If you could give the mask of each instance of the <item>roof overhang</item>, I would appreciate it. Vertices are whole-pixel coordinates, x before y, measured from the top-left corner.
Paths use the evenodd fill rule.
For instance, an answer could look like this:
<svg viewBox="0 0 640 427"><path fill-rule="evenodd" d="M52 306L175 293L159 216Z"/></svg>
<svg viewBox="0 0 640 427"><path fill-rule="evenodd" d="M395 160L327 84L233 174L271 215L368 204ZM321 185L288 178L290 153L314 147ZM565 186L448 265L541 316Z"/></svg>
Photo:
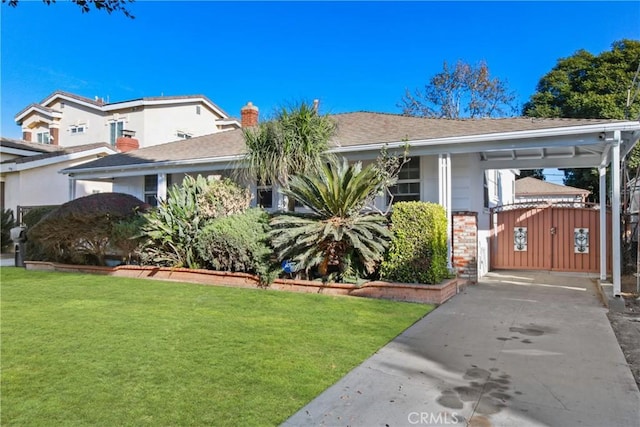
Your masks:
<svg viewBox="0 0 640 427"><path fill-rule="evenodd" d="M375 159L384 146L392 153L402 150L408 145L410 155L415 156L446 154L478 154L482 169L584 168L607 166L610 162L610 150L615 143L621 146L621 157L629 153L640 137L640 122L628 121L532 130L428 139L352 145L348 146L335 146L329 151L354 159ZM148 163L100 168L73 169L72 171L62 171L77 179L97 179L141 175L160 172L173 173L229 169L233 164L236 168L244 157L240 154L231 156ZM615 139L618 131L621 139Z"/></svg>
<svg viewBox="0 0 640 427"><path fill-rule="evenodd" d="M88 157L102 156L114 154L115 150L105 147L95 148L76 152L56 155L32 161L22 162L13 162L10 160L0 164L1 172L6 173L18 172L56 164Z"/></svg>

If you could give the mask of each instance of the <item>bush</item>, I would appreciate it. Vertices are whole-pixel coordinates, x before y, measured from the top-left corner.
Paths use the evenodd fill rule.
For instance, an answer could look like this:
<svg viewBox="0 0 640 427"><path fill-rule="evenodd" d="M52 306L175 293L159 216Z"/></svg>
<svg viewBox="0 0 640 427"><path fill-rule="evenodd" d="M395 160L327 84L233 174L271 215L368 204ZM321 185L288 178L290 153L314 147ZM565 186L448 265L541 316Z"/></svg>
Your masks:
<svg viewBox="0 0 640 427"><path fill-rule="evenodd" d="M27 232L43 218L51 212L57 209L59 206L47 206L45 207L41 207L30 209L22 215L22 224L26 227ZM24 259L34 261L43 261L47 259L46 252L42 245L38 241L27 239L25 243L25 254Z"/></svg>
<svg viewBox="0 0 640 427"><path fill-rule="evenodd" d="M239 214L217 219L211 222L202 230L196 246L200 256L209 266L216 270L225 271L242 272L258 274L264 283L272 282L272 277L269 260L271 251L267 243L267 239L269 217L267 213L258 207Z"/></svg>
<svg viewBox="0 0 640 427"><path fill-rule="evenodd" d="M71 263L105 265L105 256L115 250L111 241L113 225L119 221L135 216L137 212L149 208L145 203L133 196L121 193L98 193L67 202L44 217L28 231L27 237L41 245L47 260L58 262Z"/></svg>
<svg viewBox="0 0 640 427"><path fill-rule="evenodd" d="M434 203L418 202L399 202L394 204L391 219L392 224L391 228L393 235L389 249L381 268L381 277L386 280L396 281L408 283L420 283L433 284L438 283L450 275L447 266L447 222L446 213L443 207Z"/></svg>
<svg viewBox="0 0 640 427"><path fill-rule="evenodd" d="M168 189L167 200L161 201L157 208L145 215L146 223L142 228L145 239L140 251L142 264L176 267L201 268L205 263L195 248L197 239L202 229L210 220L246 210L249 206L250 198L248 191L229 180L207 179L201 176L196 177L186 176L181 186L175 185Z"/></svg>
<svg viewBox="0 0 640 427"><path fill-rule="evenodd" d="M3 252L9 247L11 243L10 232L11 228L15 227L16 223L13 212L10 208L0 212L0 251Z"/></svg>
<svg viewBox="0 0 640 427"><path fill-rule="evenodd" d="M143 241L142 228L146 221L142 215L136 215L121 220L113 224L111 237L111 241L114 247L118 249L126 260L128 264L132 263Z"/></svg>

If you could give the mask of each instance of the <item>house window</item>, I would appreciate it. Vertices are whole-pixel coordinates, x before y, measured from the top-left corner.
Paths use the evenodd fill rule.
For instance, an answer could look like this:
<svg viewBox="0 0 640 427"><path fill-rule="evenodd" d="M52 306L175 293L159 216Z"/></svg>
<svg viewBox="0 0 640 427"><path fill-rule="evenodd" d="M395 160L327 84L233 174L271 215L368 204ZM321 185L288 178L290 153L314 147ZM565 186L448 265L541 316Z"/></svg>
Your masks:
<svg viewBox="0 0 640 427"><path fill-rule="evenodd" d="M157 206L157 200L158 180L157 175L145 175L144 180L144 201L152 206Z"/></svg>
<svg viewBox="0 0 640 427"><path fill-rule="evenodd" d="M273 186L269 185L263 186L257 186L257 205L262 208L269 209L273 207Z"/></svg>
<svg viewBox="0 0 640 427"><path fill-rule="evenodd" d="M50 144L50 133L48 132L39 132L35 135L37 135L37 142L40 143L46 144Z"/></svg>
<svg viewBox="0 0 640 427"><path fill-rule="evenodd" d="M201 108L200 106L196 106L196 114L199 115L201 114Z"/></svg>
<svg viewBox="0 0 640 427"><path fill-rule="evenodd" d="M115 146L117 138L121 137L123 133L124 127L124 121L120 120L116 121L112 121L109 123L110 129L110 145Z"/></svg>
<svg viewBox="0 0 640 427"><path fill-rule="evenodd" d="M192 135L186 132L182 131L177 131L177 137L183 139L188 139L192 138Z"/></svg>
<svg viewBox="0 0 640 427"><path fill-rule="evenodd" d="M86 126L84 125L78 125L76 126L71 126L70 128L70 132L72 135L76 134L80 134L85 133L86 129Z"/></svg>
<svg viewBox="0 0 640 427"><path fill-rule="evenodd" d="M404 164L398 175L397 183L389 188L390 193L393 195L393 200L389 195L387 203L395 203L401 201L420 201L420 157L416 157L411 159L408 163Z"/></svg>

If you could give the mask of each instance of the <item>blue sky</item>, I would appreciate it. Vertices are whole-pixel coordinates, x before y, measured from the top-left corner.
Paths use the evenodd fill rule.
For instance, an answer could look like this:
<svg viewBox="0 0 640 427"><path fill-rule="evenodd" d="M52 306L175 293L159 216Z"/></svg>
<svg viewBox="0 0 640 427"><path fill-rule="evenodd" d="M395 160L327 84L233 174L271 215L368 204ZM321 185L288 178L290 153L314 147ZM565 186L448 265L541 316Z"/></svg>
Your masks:
<svg viewBox="0 0 640 427"><path fill-rule="evenodd" d="M17 139L22 133L12 118L29 103L38 102L57 89L116 102L146 96L204 94L233 116L238 116L240 108L249 100L259 107L264 118L278 106L304 99L320 98L322 111L335 113L361 110L398 113L397 104L407 88L413 89L426 83L430 76L440 71L444 60L453 63L460 59L473 64L485 59L493 75L507 80L522 105L535 90L538 80L561 59L583 48L595 54L610 49L612 42L625 38L640 39L640 2L284 2L138 1L129 7L137 19L131 20L120 14L109 15L95 10L83 15L77 6L62 2L47 6L38 1L21 1L16 9L1 4L0 134Z"/></svg>

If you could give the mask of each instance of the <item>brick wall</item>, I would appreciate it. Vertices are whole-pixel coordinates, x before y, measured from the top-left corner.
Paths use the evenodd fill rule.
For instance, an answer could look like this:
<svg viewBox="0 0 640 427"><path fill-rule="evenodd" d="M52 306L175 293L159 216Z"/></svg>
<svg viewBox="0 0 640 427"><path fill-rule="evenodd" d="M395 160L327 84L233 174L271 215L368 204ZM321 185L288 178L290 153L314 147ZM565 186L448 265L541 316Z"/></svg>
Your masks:
<svg viewBox="0 0 640 427"><path fill-rule="evenodd" d="M478 279L477 263L478 251L478 221L476 212L452 212L453 229L452 244L452 254L453 258L452 263L458 274L461 279L465 279L472 283L477 283Z"/></svg>

